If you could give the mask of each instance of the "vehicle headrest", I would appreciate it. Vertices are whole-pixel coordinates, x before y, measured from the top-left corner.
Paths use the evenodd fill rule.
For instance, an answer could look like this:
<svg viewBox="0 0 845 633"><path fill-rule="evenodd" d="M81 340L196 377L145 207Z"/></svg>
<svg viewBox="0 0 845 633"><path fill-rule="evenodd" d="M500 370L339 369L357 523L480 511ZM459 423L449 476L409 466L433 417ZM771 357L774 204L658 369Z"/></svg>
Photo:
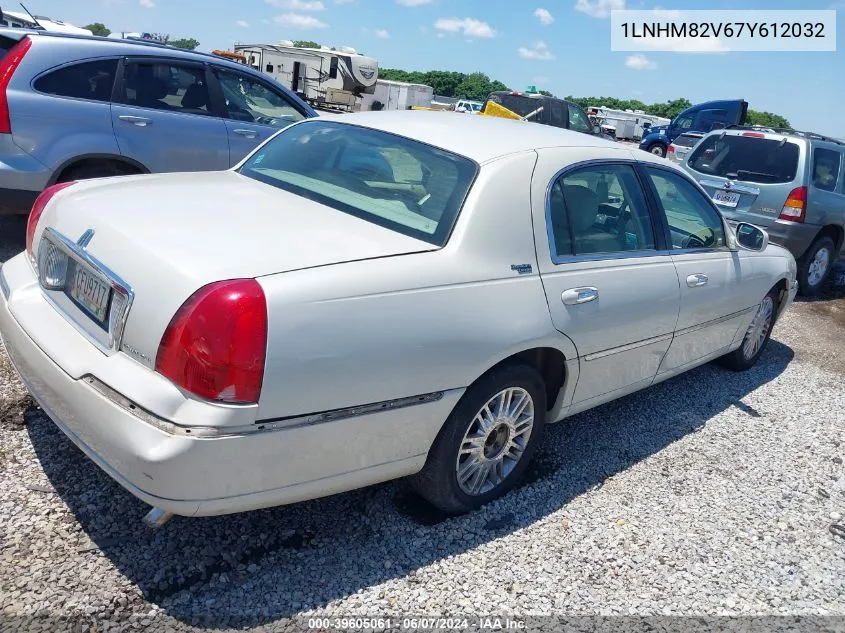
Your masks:
<svg viewBox="0 0 845 633"><path fill-rule="evenodd" d="M182 107L188 109L200 109L207 106L208 98L208 92L205 86L201 83L194 83L188 87L181 101Z"/></svg>
<svg viewBox="0 0 845 633"><path fill-rule="evenodd" d="M564 185L563 189L563 193L565 201L574 230L580 232L587 230L595 223L599 208L599 200L597 194L587 187L579 185Z"/></svg>

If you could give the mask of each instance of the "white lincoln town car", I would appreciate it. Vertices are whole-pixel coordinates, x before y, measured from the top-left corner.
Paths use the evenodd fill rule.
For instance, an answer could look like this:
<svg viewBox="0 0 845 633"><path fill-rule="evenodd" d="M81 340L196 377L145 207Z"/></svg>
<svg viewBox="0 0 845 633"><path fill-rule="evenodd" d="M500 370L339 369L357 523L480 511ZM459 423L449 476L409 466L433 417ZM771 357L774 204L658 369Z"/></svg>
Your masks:
<svg viewBox="0 0 845 633"><path fill-rule="evenodd" d="M406 476L431 503L453 515L472 510L503 494L518 482L541 439L544 426L716 359L735 371L750 368L764 351L774 324L796 295L796 262L757 226L727 223L698 184L665 160L588 135L505 119L407 111L351 114L307 120L285 128L230 171L130 176L55 185L38 197L28 220L25 251L0 268L0 330L6 348L24 383L53 422L97 464L133 494L153 506L146 520L156 526L171 517L222 514L296 502Z"/></svg>

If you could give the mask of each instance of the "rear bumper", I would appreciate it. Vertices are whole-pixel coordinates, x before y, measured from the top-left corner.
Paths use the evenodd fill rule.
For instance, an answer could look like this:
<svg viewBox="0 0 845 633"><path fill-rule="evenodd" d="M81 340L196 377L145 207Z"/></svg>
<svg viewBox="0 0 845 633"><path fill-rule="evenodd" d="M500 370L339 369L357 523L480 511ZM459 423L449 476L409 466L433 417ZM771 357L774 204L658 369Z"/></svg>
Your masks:
<svg viewBox="0 0 845 633"><path fill-rule="evenodd" d="M28 214L39 192L34 191L0 188L0 215L5 215Z"/></svg>
<svg viewBox="0 0 845 633"><path fill-rule="evenodd" d="M256 427L242 433L243 426L215 437L192 437L183 426L174 432L150 421L150 411L156 409L150 402L134 400L143 411L132 413L121 394L111 395L95 387L97 382L117 384L119 372L137 372L133 382L156 380L160 377L120 353L106 360L96 373L87 371L76 377L63 370L51 356L64 350L51 350L53 340L59 348L69 336L81 345L83 336L65 322L53 322L50 338L32 337L25 328L40 326L30 306L19 311L28 318L19 322L14 310L18 301L33 303L40 289L20 284L20 270L8 279L0 267L0 337L24 384L48 416L90 459L137 498L166 511L185 516L224 514L290 503L341 492L415 473L424 465L428 449L463 391L445 392L440 399L426 404L322 423L263 431ZM192 401L192 407L206 407L209 420L221 416L217 405ZM144 388L151 399L157 387ZM106 357L89 344L91 354ZM121 369L109 370L108 363L118 364ZM44 310L53 310L42 300Z"/></svg>
<svg viewBox="0 0 845 633"><path fill-rule="evenodd" d="M11 135L0 134L0 214L25 214L29 212L34 201L38 194L47 186L52 174L51 170L16 145Z"/></svg>

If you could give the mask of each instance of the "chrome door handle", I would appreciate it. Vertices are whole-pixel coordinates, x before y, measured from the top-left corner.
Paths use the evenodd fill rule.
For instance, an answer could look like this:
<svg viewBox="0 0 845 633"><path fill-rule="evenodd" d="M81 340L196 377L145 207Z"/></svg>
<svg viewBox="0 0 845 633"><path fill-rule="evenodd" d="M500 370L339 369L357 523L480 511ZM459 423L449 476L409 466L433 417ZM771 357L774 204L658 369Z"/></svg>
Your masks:
<svg viewBox="0 0 845 633"><path fill-rule="evenodd" d="M255 131L246 129L236 129L232 132L250 139L253 139L257 137L257 133Z"/></svg>
<svg viewBox="0 0 845 633"><path fill-rule="evenodd" d="M695 274L687 277L687 283L688 287L693 288L704 286L708 283L709 279L706 274Z"/></svg>
<svg viewBox="0 0 845 633"><path fill-rule="evenodd" d="M152 124L153 120L149 118L136 116L125 115L121 115L118 119L124 122L131 123L139 127L145 127Z"/></svg>
<svg viewBox="0 0 845 633"><path fill-rule="evenodd" d="M561 298L562 302L566 305L579 305L596 300L599 297L597 288L591 287L581 287L567 290L562 293Z"/></svg>

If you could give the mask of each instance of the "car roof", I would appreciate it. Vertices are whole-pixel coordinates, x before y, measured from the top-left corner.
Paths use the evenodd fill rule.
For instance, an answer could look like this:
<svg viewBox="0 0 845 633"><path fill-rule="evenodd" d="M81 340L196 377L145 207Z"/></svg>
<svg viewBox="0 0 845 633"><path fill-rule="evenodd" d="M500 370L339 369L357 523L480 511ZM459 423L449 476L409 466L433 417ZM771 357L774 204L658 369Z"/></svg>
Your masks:
<svg viewBox="0 0 845 633"><path fill-rule="evenodd" d="M740 127L738 126L724 129L711 131L707 136L719 135L724 134L730 136L752 136L756 138L760 138L780 141L785 139L790 142L799 143L803 141L828 145L832 147L837 147L841 151L845 146L845 142L836 139L812 132L807 132L795 130L778 128L769 128L761 126L750 126Z"/></svg>
<svg viewBox="0 0 845 633"><path fill-rule="evenodd" d="M348 114L321 116L320 119L361 126L410 138L467 157L481 164L508 155L542 148L561 147L605 147L609 149L625 149L620 144L594 136L542 124L482 115L467 117L450 112L442 112L401 110L396 111L361 112Z"/></svg>

